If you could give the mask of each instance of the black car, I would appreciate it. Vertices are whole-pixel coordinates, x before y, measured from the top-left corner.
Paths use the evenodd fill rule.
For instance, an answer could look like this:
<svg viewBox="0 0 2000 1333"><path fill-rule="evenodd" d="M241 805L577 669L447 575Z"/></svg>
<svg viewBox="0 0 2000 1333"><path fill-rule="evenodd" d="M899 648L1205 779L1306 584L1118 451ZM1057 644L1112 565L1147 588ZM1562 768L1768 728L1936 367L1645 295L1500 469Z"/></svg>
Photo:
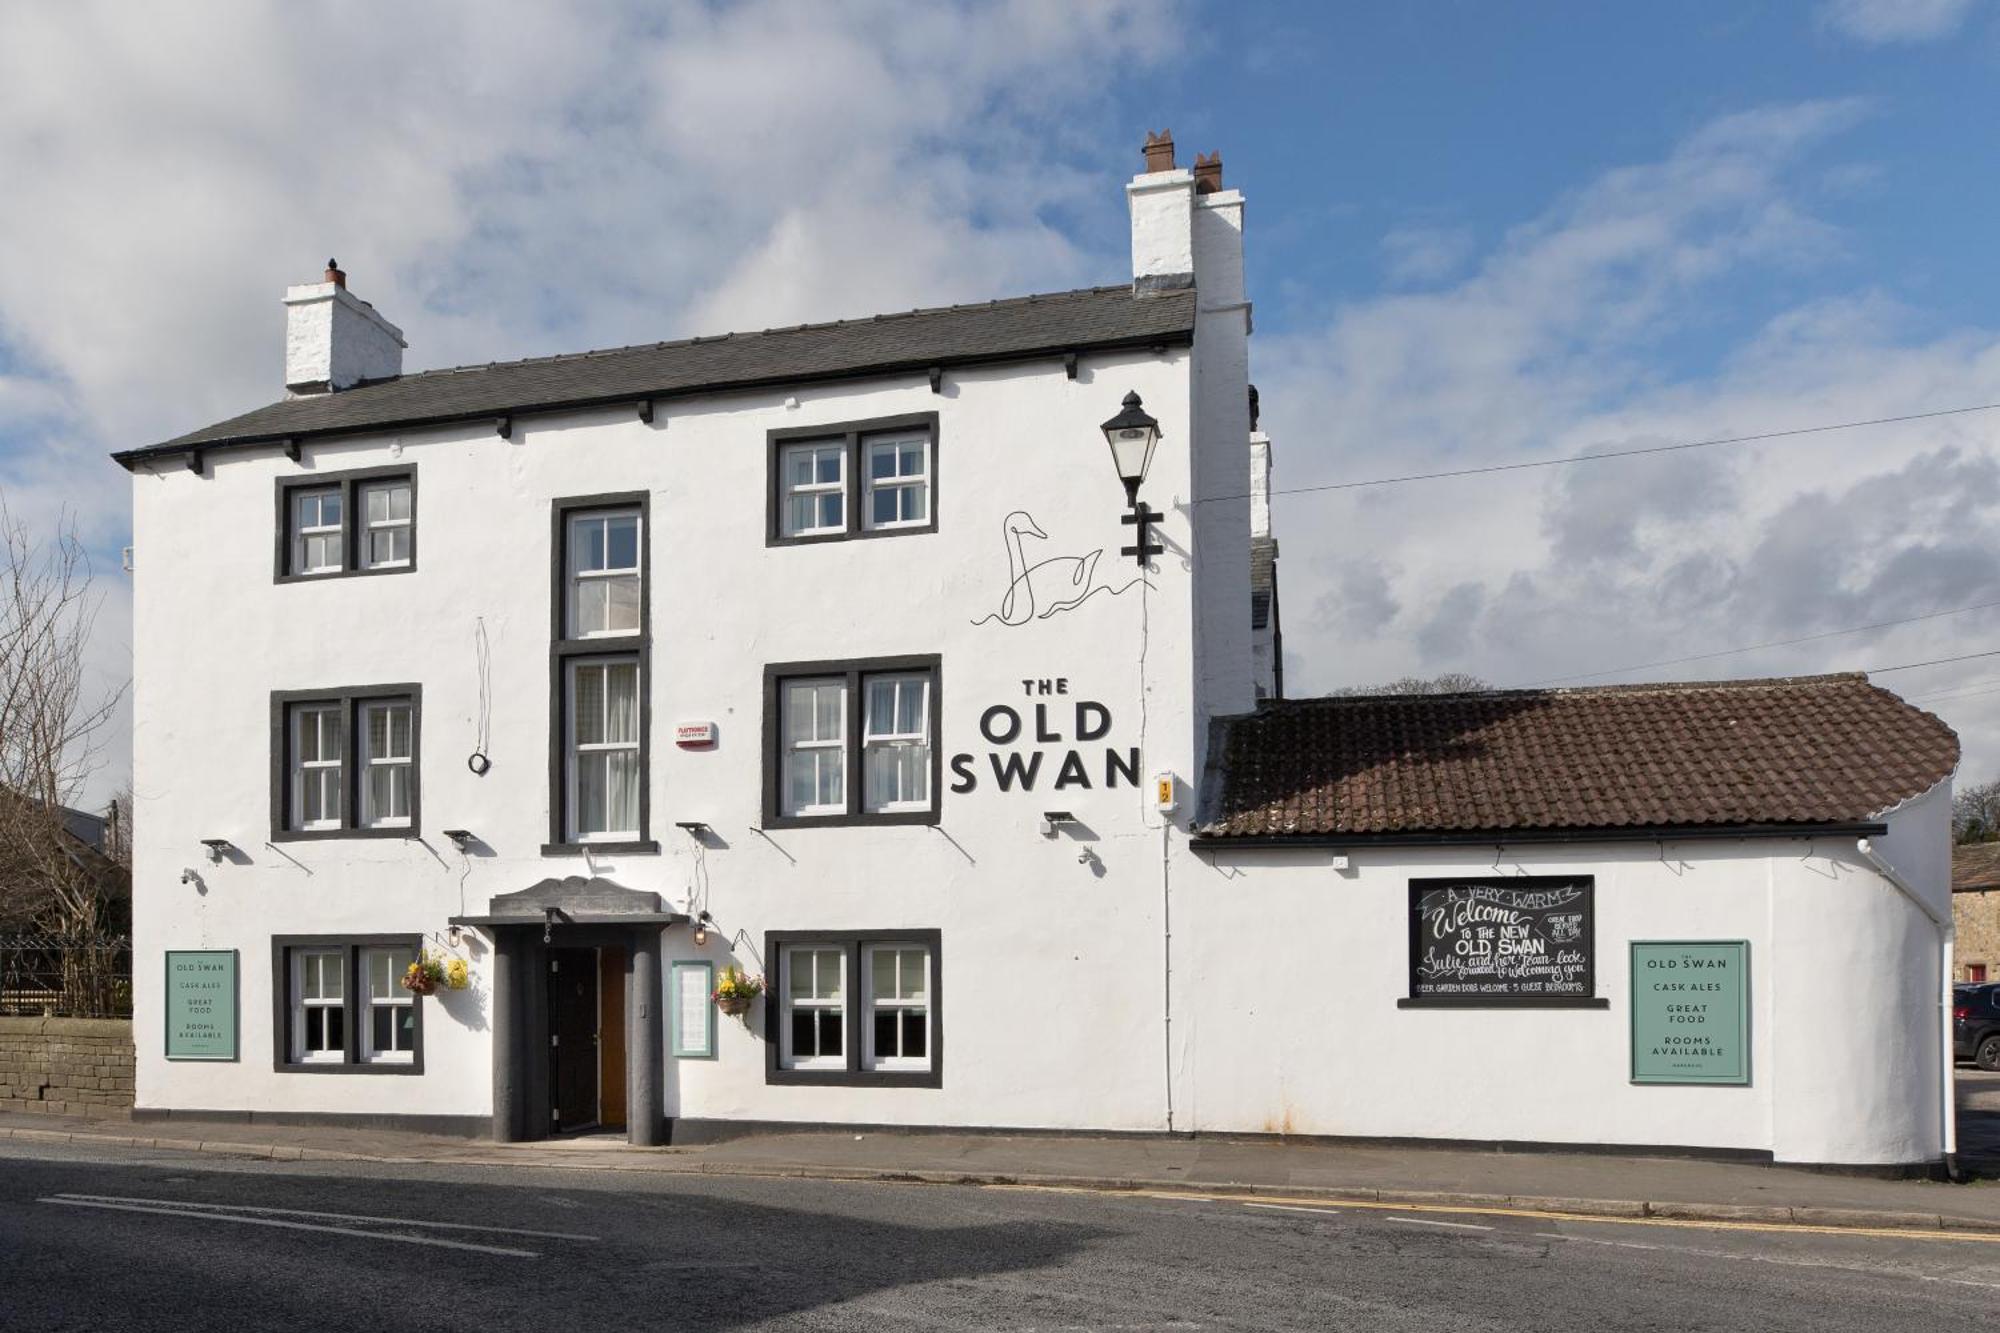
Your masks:
<svg viewBox="0 0 2000 1333"><path fill-rule="evenodd" d="M1987 1071L2000 1071L2000 983L1954 986L1954 1052L1957 1060L1970 1060Z"/></svg>

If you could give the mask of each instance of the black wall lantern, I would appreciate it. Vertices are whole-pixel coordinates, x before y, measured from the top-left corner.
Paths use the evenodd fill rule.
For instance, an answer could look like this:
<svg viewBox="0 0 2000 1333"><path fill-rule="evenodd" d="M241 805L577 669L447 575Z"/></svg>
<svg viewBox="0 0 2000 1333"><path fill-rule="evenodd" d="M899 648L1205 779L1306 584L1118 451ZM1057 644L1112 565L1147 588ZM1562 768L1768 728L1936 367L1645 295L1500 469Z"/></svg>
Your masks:
<svg viewBox="0 0 2000 1333"><path fill-rule="evenodd" d="M1125 394L1120 413L1103 423L1102 428L1132 511L1121 519L1122 523L1135 526L1135 544L1121 548L1121 554L1133 556L1142 567L1150 557L1164 553L1163 547L1151 541L1151 525L1160 515L1138 500L1138 490L1148 472L1152 456L1161 434L1157 420L1144 411L1140 395L1135 391Z"/></svg>

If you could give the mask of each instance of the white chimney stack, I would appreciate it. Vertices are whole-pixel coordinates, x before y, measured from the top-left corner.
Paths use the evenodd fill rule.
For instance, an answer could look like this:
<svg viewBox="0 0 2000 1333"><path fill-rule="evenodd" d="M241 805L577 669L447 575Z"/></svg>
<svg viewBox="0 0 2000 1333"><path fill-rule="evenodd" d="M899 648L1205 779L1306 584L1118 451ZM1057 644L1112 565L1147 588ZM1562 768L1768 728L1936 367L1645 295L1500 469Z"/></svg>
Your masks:
<svg viewBox="0 0 2000 1333"><path fill-rule="evenodd" d="M289 395L294 396L347 389L362 383L394 378L401 374L403 349L407 346L400 329L384 319L368 304L346 291L346 274L329 258L322 283L288 287L284 300L287 311L285 383Z"/></svg>

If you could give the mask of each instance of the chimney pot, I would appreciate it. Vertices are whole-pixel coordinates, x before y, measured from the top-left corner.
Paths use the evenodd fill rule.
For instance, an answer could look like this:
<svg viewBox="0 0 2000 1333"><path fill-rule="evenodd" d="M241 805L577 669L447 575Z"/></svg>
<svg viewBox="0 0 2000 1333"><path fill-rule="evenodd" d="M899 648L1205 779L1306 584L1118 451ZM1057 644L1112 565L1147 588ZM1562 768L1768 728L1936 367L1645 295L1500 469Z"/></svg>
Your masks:
<svg viewBox="0 0 2000 1333"><path fill-rule="evenodd" d="M332 283L336 286L344 289L346 285L346 273L338 267L336 258L329 258L326 265L324 276L324 281Z"/></svg>
<svg viewBox="0 0 2000 1333"><path fill-rule="evenodd" d="M1148 174L1175 170L1174 143L1170 130L1163 130L1157 133L1148 132L1142 151L1144 156L1145 170Z"/></svg>
<svg viewBox="0 0 2000 1333"><path fill-rule="evenodd" d="M1222 162L1219 151L1204 155L1198 153L1193 171L1196 194L1213 194L1222 189Z"/></svg>

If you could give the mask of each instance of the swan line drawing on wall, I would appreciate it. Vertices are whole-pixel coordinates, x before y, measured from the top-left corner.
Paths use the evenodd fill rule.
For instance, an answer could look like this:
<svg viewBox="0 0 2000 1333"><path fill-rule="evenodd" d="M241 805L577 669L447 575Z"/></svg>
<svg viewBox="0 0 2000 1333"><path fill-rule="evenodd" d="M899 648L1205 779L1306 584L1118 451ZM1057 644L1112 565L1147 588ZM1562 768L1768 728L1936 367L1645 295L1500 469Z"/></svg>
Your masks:
<svg viewBox="0 0 2000 1333"><path fill-rule="evenodd" d="M1017 626L1073 609L1100 592L1116 596L1145 581L1141 575L1118 587L1096 581L1097 566L1104 552L1101 547L1079 556L1055 556L1030 564L1022 544L1025 536L1047 541L1047 535L1028 512L1016 510L1007 515L1002 525L1009 566L1009 583L998 610L970 622L976 626L996 621L1006 626Z"/></svg>

